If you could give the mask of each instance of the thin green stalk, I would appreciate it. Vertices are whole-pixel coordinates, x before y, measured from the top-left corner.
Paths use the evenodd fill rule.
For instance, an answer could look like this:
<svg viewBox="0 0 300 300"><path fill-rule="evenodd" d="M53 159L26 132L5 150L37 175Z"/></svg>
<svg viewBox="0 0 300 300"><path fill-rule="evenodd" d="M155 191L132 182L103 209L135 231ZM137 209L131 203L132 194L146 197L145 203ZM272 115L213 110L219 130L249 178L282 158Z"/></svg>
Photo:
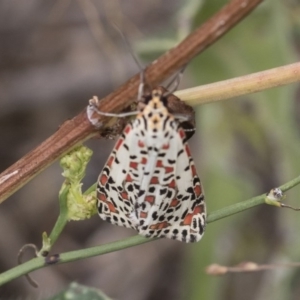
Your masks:
<svg viewBox="0 0 300 300"><path fill-rule="evenodd" d="M142 236L134 236L122 240L99 246L75 251L67 252L59 255L55 255L44 258L41 257L35 258L23 264L13 268L1 274L0 275L0 285L1 285L23 275L35 270L54 264L60 264L91 257L101 255L112 252L135 246L156 240L157 239L149 239ZM265 203L266 194L261 195L218 210L208 215L207 223L210 223L248 209L261 204ZM300 175L294 179L279 187L284 192L294 187L300 183Z"/></svg>
<svg viewBox="0 0 300 300"><path fill-rule="evenodd" d="M43 256L43 257L47 256L51 249L63 230L66 225L68 221L68 213L67 200L67 196L69 191L69 187L67 185L64 190L60 193L59 198L59 200L60 212L56 222L49 236L50 237L48 237L46 232L43 233L43 244L41 249L38 253L37 256Z"/></svg>
<svg viewBox="0 0 300 300"><path fill-rule="evenodd" d="M45 232L43 235L43 246L39 252L38 257L39 255L43 256L47 256L51 249L63 230L67 223L69 219L68 214L67 197L69 189L66 189L60 194L59 199L60 209L60 213L54 226L49 236L49 238ZM87 189L84 193L84 195L87 195L96 190L96 184L93 184L92 186Z"/></svg>
<svg viewBox="0 0 300 300"><path fill-rule="evenodd" d="M261 204L265 203L265 198L266 196L267 195L263 194L256 197L254 197L245 201L240 202L229 206L218 210L208 215L207 222L208 223L213 222L218 220L229 216L248 209Z"/></svg>
<svg viewBox="0 0 300 300"><path fill-rule="evenodd" d="M68 215L67 198L68 190L66 190L61 194L59 195L60 213L58 218L53 229L52 230L49 237L51 241L51 247L54 244L64 228L68 221Z"/></svg>

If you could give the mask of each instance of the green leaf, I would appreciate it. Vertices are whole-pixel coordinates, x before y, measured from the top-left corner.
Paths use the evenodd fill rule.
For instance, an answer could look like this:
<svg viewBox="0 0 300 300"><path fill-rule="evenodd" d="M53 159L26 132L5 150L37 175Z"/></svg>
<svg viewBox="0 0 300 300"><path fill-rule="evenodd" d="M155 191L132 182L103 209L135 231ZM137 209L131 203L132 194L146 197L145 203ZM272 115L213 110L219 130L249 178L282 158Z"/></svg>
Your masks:
<svg viewBox="0 0 300 300"><path fill-rule="evenodd" d="M69 287L64 291L49 299L47 300L109 300L112 298L107 297L104 293L99 290L82 285L79 284L74 282L75 283L71 283Z"/></svg>

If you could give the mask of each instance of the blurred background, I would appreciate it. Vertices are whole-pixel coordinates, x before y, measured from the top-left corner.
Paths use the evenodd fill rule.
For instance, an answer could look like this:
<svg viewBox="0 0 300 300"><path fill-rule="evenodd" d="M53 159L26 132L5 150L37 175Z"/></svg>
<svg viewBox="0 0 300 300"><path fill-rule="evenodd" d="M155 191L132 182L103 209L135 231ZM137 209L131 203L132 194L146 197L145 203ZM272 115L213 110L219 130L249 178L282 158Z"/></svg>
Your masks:
<svg viewBox="0 0 300 300"><path fill-rule="evenodd" d="M137 0L81 0L31 1L1 0L0 8L0 171L4 170L47 138L65 121L83 110L92 95L105 96L137 72L138 68L112 23L117 23L128 38L141 61L146 64L179 42L191 31L224 5L228 1L168 0L141 1ZM214 278L205 273L205 267L213 263L232 265L245 261L254 261L258 263L276 263L300 260L299 212L262 205L247 211L210 224L201 242L196 244L185 244L170 240L162 240L98 257L35 271L31 276L39 281L40 289L33 289L22 277L0 288L0 299L45 299L59 292L73 281L100 289L113 299L131 300L174 299L228 299L233 300L300 299L300 270L288 268L250 274L231 274ZM300 100L299 85L293 84L220 103L210 104L196 107L197 132L190 142L195 162L205 190L208 213L263 193L296 177L300 172L299 148ZM180 88L186 88L248 74L295 62L299 59L300 41L300 2L296 0L266 0L250 15L224 37L191 62L185 72ZM58 214L58 192L63 181L60 168L57 161L0 206L0 273L15 266L19 249L26 243L34 243L41 247L41 235L43 231L50 232ZM54 247L53 254L100 245L134 235L134 231L108 224L96 216L87 221L69 223ZM95 151L85 179L85 189L94 183L115 142L95 139L85 143ZM299 207L300 186L287 193L286 203Z"/></svg>

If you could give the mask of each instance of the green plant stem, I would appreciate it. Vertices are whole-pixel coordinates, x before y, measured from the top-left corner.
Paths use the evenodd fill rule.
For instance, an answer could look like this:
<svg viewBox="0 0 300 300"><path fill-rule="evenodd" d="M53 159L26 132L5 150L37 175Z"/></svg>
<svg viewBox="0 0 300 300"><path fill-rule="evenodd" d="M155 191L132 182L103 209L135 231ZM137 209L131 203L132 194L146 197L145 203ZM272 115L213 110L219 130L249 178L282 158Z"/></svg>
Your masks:
<svg viewBox="0 0 300 300"><path fill-rule="evenodd" d="M51 242L51 248L61 233L68 221L68 217L67 198L68 191L67 189L59 196L60 212L59 216L58 218L53 229L52 230L49 237Z"/></svg>
<svg viewBox="0 0 300 300"><path fill-rule="evenodd" d="M58 238L68 221L68 213L67 200L67 196L69 191L69 187L67 185L64 190L60 193L59 198L59 200L60 212L56 222L50 234L49 238L48 238L46 233L43 233L43 245L37 256L47 256L51 249L54 244Z"/></svg>
<svg viewBox="0 0 300 300"><path fill-rule="evenodd" d="M256 197L254 197L245 201L240 202L229 206L218 210L208 215L207 222L208 223L213 222L226 217L240 212L251 208L258 205L265 203L265 198L266 196L267 195L263 194Z"/></svg>
<svg viewBox="0 0 300 300"><path fill-rule="evenodd" d="M55 256L44 258L41 257L35 258L23 264L13 268L1 274L0 275L0 285L1 285L27 273L51 265L51 264L46 262L53 257L52 264L60 264L100 255L120 250L153 241L157 239L149 239L142 236L135 236L100 246L75 251L67 252L59 255L57 260ZM265 203L266 194L262 194L262 195L240 202L208 214L207 223L210 223L248 209L261 204ZM294 179L279 187L284 192L294 187L300 183L300 175Z"/></svg>
<svg viewBox="0 0 300 300"><path fill-rule="evenodd" d="M70 188L66 187L59 197L60 211L59 215L55 224L48 238L45 232L43 235L43 245L41 249L38 254L38 256L47 256L51 249L63 230L66 225L68 221L68 216L67 197L69 189ZM84 192L84 195L87 195L96 189L96 183L95 183Z"/></svg>
<svg viewBox="0 0 300 300"><path fill-rule="evenodd" d="M83 194L83 195L87 195L96 190L97 186L97 183L95 183L87 189Z"/></svg>

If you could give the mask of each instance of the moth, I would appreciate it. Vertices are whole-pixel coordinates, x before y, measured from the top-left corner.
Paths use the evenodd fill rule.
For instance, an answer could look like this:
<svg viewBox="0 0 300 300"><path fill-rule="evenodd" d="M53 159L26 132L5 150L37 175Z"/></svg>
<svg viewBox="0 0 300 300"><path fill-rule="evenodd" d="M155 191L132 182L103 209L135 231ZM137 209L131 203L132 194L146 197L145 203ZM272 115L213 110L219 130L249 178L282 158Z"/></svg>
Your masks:
<svg viewBox="0 0 300 300"><path fill-rule="evenodd" d="M199 241L203 235L206 223L206 209L203 191L187 141L187 136L181 125L184 116L170 113L168 106L168 94L159 89L154 89L148 94L142 96L140 109L135 119L127 124L123 132L117 141L97 181L97 206L100 218L113 224L137 230L139 234L151 238L160 238L164 237L188 243Z"/></svg>

